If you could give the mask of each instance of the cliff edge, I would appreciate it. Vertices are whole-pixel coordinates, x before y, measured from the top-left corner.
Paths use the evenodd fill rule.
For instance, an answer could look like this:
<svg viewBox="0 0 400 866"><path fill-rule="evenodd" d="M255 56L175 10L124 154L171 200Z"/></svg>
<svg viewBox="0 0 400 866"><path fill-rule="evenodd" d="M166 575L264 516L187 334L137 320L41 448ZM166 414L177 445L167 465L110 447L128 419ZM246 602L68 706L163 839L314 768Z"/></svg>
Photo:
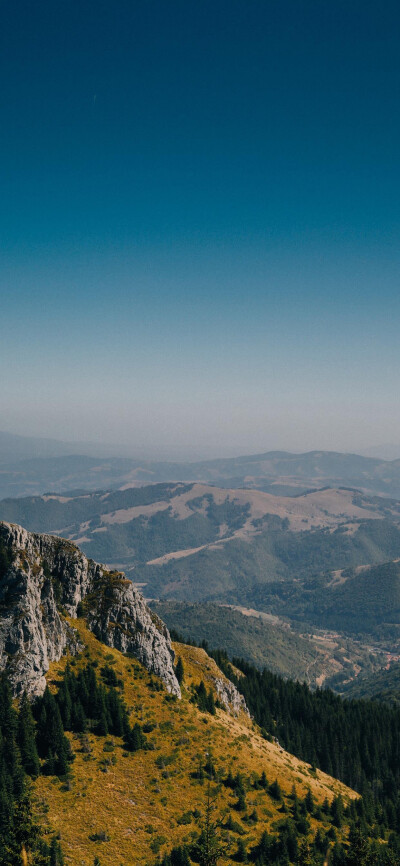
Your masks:
<svg viewBox="0 0 400 866"><path fill-rule="evenodd" d="M168 630L162 621L149 609L141 595L123 573L110 571L104 566L89 559L71 542L54 536L29 532L18 525L0 522L0 671L6 671L13 691L17 695L25 691L31 696L42 694L45 688L45 675L51 661L57 661L67 650L74 654L80 650L79 637L66 618L84 615L89 627L102 642L125 653L132 653L148 670L161 678L169 692L180 697L180 689L173 667L174 654Z"/></svg>

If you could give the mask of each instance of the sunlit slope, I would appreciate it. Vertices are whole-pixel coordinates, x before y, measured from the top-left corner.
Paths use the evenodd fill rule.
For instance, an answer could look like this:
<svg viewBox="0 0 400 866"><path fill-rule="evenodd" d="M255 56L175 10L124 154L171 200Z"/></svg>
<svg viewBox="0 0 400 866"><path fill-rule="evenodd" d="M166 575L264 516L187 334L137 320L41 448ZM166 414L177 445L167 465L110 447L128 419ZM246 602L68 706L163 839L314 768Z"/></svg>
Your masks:
<svg viewBox="0 0 400 866"><path fill-rule="evenodd" d="M88 735L91 752L83 745L82 735L69 734L76 757L71 768L71 781L66 784L55 777L42 776L35 782L36 806L43 823L60 834L67 866L92 866L96 854L104 866L155 862L158 853L168 851L174 845L190 841L198 832L198 815L204 811L207 782L196 777L200 767L205 765L209 752L216 770L226 776L229 770L242 773L246 784L264 770L270 783L277 778L285 796L289 795L294 784L299 795L304 796L309 786L317 804L341 792L345 799L356 796L343 785L286 753L275 743L266 741L243 710L237 717L219 708L215 716L201 712L190 700L192 686L203 680L207 688L215 689L216 680L224 681L224 676L203 650L178 644L176 650L183 660L185 674L182 701L172 700L138 662L104 646L77 620L72 623L79 631L85 648L75 665L85 665L89 659L112 666L124 685L123 695L131 715L131 722L138 721L148 729L149 750L127 753L118 738ZM250 788L246 794L246 813L256 808L258 819L254 825L246 823L245 814L234 808L236 797L230 789L222 785L218 794L218 814L233 817L245 831L243 838L248 846L258 841L263 830L286 816L281 811L282 803L276 802L266 791ZM50 668L48 679L53 689L67 662L65 658ZM89 837L103 835L109 841L93 841ZM238 837L233 833L232 853ZM318 825L310 819L313 830Z"/></svg>

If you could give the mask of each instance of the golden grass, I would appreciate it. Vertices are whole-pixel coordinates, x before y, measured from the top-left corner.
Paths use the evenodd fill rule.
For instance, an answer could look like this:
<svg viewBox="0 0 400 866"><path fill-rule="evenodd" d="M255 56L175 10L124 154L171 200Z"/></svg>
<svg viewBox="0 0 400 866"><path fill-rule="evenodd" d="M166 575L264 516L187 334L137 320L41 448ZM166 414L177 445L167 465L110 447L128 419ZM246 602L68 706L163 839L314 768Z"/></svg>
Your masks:
<svg viewBox="0 0 400 866"><path fill-rule="evenodd" d="M201 713L190 701L191 686L203 679L208 687L221 672L203 650L178 644L175 648L184 661L185 677L181 702L169 698L164 691L154 691L149 686L151 677L139 663L99 643L79 619L72 621L86 648L75 664L79 667L91 659L112 664L118 677L124 680L124 698L131 714L131 721L147 722L157 725L147 736L155 750L130 753L124 758L122 741L114 737L115 750L111 752L103 751L107 738L88 735L92 751L89 756L82 752L79 736L69 734L76 757L73 763L70 790L56 777L40 777L35 783L36 810L49 831L59 833L67 866L92 866L96 854L103 866L130 866L156 862L158 846L161 854L175 845L190 841L199 829L192 815L189 823L179 823L179 819L190 810L204 811L206 787L191 776L210 750L216 768L243 774L247 777L265 771L270 782L277 778L284 793L288 795L294 783L300 796L310 787L317 803L340 792L347 798L357 796L338 782L318 771L315 778L310 772L310 767L261 737L257 728L243 712L237 719L218 709L216 717ZM251 790L246 797L248 810L257 809L259 823L246 831L244 839L247 845L257 842L262 831L286 816L280 813L278 805L263 791ZM232 792L222 786L218 799L218 815L228 814L236 799ZM68 659L53 664L47 677L53 689ZM92 842L88 836L105 831L111 837L109 842ZM111 761L104 772L101 763L105 760ZM235 811L234 818L239 822L243 814Z"/></svg>

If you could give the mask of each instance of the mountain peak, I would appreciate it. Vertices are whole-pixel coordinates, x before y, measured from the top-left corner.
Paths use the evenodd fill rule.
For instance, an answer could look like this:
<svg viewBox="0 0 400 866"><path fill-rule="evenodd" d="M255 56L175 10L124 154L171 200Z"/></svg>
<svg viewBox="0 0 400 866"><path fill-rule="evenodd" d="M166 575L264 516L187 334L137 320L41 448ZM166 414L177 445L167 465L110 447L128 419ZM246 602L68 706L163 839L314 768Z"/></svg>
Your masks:
<svg viewBox="0 0 400 866"><path fill-rule="evenodd" d="M45 675L51 661L57 661L67 649L73 654L80 650L79 637L68 619L84 614L89 627L98 639L110 647L131 653L151 671L162 679L168 691L180 697L180 688L173 669L174 656L168 630L159 618L147 607L142 596L122 572L112 571L88 558L72 543L64 539L29 532L18 525L0 522L0 603L2 614L0 626L0 670L6 670L15 695L25 691L32 695L42 694L46 686Z"/></svg>

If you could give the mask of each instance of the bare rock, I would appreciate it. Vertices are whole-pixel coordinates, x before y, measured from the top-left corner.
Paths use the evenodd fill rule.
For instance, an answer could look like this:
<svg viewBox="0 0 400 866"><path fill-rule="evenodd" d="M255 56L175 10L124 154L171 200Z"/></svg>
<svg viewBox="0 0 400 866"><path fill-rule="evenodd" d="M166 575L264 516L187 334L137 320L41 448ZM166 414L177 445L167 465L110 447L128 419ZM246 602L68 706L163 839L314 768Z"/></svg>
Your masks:
<svg viewBox="0 0 400 866"><path fill-rule="evenodd" d="M150 610L139 593L122 573L111 572L89 559L72 543L60 538L28 532L20 526L0 522L0 670L6 670L15 695L26 690L31 696L41 694L45 687L45 675L51 661L58 660L67 649L74 654L80 650L78 635L65 619L66 614L76 617L79 603L83 606L89 627L97 637L109 646L133 654L152 672L158 675L164 682L168 691L180 697L180 688L175 676L173 665L174 654L167 628Z"/></svg>
<svg viewBox="0 0 400 866"><path fill-rule="evenodd" d="M249 715L249 712L243 695L241 695L233 683L226 679L220 678L215 678L215 685L219 700L226 710L228 712L235 716L239 715L241 711Z"/></svg>

